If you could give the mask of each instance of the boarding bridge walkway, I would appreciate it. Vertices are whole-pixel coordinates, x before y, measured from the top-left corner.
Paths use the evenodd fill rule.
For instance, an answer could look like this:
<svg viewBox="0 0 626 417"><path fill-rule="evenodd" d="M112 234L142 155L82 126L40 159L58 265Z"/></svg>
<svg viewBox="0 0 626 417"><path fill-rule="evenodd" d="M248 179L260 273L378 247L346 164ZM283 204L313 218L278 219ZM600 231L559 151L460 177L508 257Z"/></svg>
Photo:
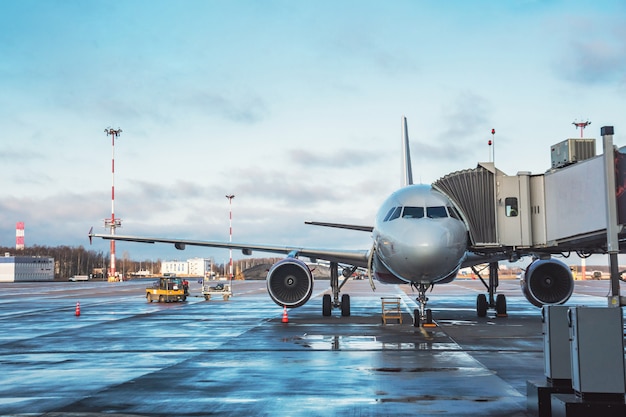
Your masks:
<svg viewBox="0 0 626 417"><path fill-rule="evenodd" d="M527 253L547 254L566 253L572 251L583 255L607 252L606 214L607 201L605 193L603 156L598 156L539 174L532 175L527 172L521 172L514 176L509 176L496 168L493 163L479 163L477 167L451 173L435 181L431 186L449 197L461 213L468 227L471 250L484 253L511 252L519 251ZM617 184L617 201L620 223L626 223L626 186ZM620 166L616 161L617 178L626 178L626 155L616 151L616 160L622 161ZM621 225L619 234L620 252L626 252L626 233Z"/></svg>

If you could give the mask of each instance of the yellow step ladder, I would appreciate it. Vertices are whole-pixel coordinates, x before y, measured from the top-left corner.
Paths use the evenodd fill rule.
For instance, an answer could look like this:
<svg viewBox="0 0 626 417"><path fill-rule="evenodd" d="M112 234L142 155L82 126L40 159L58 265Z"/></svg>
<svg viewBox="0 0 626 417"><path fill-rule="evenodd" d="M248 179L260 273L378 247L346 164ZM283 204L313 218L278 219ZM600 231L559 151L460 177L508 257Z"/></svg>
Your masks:
<svg viewBox="0 0 626 417"><path fill-rule="evenodd" d="M401 297L381 297L382 319L383 323L386 325L388 320L398 320L398 324L402 324L402 314L400 302L401 302Z"/></svg>

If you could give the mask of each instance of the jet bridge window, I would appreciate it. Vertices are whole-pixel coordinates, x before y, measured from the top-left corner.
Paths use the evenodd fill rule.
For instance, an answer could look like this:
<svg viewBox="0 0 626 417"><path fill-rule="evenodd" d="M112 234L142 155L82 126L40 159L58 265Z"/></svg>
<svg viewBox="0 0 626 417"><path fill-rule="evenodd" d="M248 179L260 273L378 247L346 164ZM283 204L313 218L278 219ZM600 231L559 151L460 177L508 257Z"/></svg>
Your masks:
<svg viewBox="0 0 626 417"><path fill-rule="evenodd" d="M509 198L505 198L505 213L507 217L514 217L518 216L518 199L515 197L507 197Z"/></svg>
<svg viewBox="0 0 626 417"><path fill-rule="evenodd" d="M430 218L444 218L448 217L447 211L445 206L435 206L431 207L427 207L427 217Z"/></svg>
<svg viewBox="0 0 626 417"><path fill-rule="evenodd" d="M424 208L422 207L413 207L407 206L406 208L405 206L402 215L403 218L423 218L424 216Z"/></svg>

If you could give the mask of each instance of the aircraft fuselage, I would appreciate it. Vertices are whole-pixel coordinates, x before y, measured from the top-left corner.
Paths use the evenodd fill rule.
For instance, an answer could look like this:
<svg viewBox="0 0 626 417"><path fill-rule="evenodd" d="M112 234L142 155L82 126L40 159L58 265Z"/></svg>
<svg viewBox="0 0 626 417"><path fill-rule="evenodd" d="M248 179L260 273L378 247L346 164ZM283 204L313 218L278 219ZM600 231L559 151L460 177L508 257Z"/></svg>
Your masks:
<svg viewBox="0 0 626 417"><path fill-rule="evenodd" d="M377 215L373 232L374 248L373 272L376 279L389 283L406 283L427 284L451 281L455 276L467 252L467 229L453 205L447 197L427 185L409 185L393 193L382 205Z"/></svg>

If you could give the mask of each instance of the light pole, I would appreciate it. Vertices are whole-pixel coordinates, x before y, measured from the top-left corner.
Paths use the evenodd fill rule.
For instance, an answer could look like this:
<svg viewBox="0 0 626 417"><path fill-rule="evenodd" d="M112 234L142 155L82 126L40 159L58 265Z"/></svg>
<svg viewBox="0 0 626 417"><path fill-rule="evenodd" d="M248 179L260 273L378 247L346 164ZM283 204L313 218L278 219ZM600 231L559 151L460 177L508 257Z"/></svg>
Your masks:
<svg viewBox="0 0 626 417"><path fill-rule="evenodd" d="M572 123L573 125L580 129L580 137L583 138L583 131L591 122L587 120L588 121L583 122L579 122L575 121Z"/></svg>
<svg viewBox="0 0 626 417"><path fill-rule="evenodd" d="M105 219L105 228L110 227L110 234L114 236L116 227L121 227L121 219L116 219L114 212L114 198L115 194L114 189L114 159L115 151L114 153L115 138L121 134L122 131L119 127L117 130L110 128L104 130L108 137L110 135L112 139L112 181L111 196L112 200L111 209L112 214L110 219ZM108 281L115 281L116 277L115 240L111 240L110 245L110 251L111 255Z"/></svg>
<svg viewBox="0 0 626 417"><path fill-rule="evenodd" d="M229 243L232 243L232 199L236 196L233 194L229 195L226 195L226 197L229 201ZM229 248L229 272L231 283L232 285L233 273L232 248Z"/></svg>

